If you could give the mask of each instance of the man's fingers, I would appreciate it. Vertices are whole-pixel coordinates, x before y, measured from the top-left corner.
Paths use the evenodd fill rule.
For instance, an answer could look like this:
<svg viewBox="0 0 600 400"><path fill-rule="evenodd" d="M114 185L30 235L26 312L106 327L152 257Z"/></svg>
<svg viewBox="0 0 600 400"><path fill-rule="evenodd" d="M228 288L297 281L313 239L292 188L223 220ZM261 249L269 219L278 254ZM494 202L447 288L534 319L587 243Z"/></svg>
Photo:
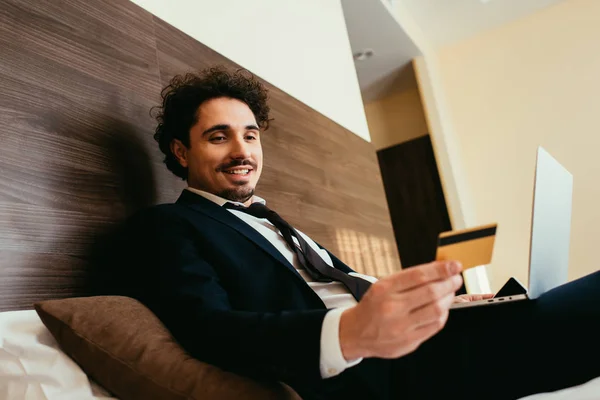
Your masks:
<svg viewBox="0 0 600 400"><path fill-rule="evenodd" d="M465 296L456 296L453 301L455 303L464 303L472 301L468 298L463 297Z"/></svg>
<svg viewBox="0 0 600 400"><path fill-rule="evenodd" d="M434 302L448 295L452 294L452 299L454 298L454 294L460 287L462 283L462 277L459 275L455 275L444 280L429 283L405 292L401 294L403 301L411 310L415 310L430 303Z"/></svg>
<svg viewBox="0 0 600 400"><path fill-rule="evenodd" d="M441 326L444 325L447 318L449 309L454 300L454 294L450 293L436 301L428 304L413 311L410 315L411 320L414 321L413 326L417 329L430 324L437 323Z"/></svg>
<svg viewBox="0 0 600 400"><path fill-rule="evenodd" d="M459 273L462 269L461 263L454 261L436 261L431 263L410 268L391 275L383 279L391 281L392 291L400 292L426 284L434 281L447 279L448 278Z"/></svg>
<svg viewBox="0 0 600 400"><path fill-rule="evenodd" d="M494 297L494 294L474 294L469 296L469 301L477 301L481 300L490 299Z"/></svg>
<svg viewBox="0 0 600 400"><path fill-rule="evenodd" d="M484 300L493 298L496 295L492 294L464 294L466 295L462 295L456 296L456 297L454 301L456 303L467 302Z"/></svg>

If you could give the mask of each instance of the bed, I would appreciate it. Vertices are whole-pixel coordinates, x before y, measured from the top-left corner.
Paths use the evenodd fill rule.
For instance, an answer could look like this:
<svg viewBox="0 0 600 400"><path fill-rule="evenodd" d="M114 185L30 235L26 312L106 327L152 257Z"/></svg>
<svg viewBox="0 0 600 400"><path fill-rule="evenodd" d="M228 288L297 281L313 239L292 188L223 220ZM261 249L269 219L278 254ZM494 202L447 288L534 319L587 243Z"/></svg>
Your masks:
<svg viewBox="0 0 600 400"><path fill-rule="evenodd" d="M117 399L108 391L89 378L81 368L68 356L63 352L52 335L44 325L34 310L24 310L0 313L0 394L0 399L47 400L102 400ZM585 384L552 393L532 395L521 400L597 400L600 396L600 377Z"/></svg>

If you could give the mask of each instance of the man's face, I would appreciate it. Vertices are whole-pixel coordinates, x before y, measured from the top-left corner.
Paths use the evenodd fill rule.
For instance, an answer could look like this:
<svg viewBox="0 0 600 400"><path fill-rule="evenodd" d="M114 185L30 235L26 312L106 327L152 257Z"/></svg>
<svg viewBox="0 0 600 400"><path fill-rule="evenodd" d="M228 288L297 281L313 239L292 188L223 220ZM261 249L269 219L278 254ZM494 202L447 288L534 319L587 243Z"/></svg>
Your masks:
<svg viewBox="0 0 600 400"><path fill-rule="evenodd" d="M201 104L198 110L198 122L190 129L190 147L186 148L180 141L174 140L171 146L173 152L183 167L188 167L188 185L193 188L200 189L230 200L249 204L262 170L262 149L260 139L260 134L255 117L249 107L243 102L236 99L223 97L212 99Z"/></svg>

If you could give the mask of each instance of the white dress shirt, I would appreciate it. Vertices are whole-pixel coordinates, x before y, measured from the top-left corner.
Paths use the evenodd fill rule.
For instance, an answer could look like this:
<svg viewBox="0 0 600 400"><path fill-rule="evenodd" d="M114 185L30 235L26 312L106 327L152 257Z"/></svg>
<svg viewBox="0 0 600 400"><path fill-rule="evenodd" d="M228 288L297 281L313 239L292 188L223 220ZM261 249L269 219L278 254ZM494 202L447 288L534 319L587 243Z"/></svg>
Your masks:
<svg viewBox="0 0 600 400"><path fill-rule="evenodd" d="M340 318L343 311L357 304L356 300L345 286L340 282L315 282L300 264L295 253L288 246L279 230L266 219L255 217L244 212L232 209L226 209L245 222L268 240L294 267L300 275L321 299L329 310L325 316L322 326L320 342L320 370L322 378L328 378L338 375L346 369L361 362L362 358L350 361L346 361L342 353L339 338L339 328ZM240 203L230 201L207 192L188 187L187 189L221 206L228 202L244 206ZM327 251L319 248L316 243L303 233L298 231L303 238L321 257L327 265L333 267L333 263ZM374 282L377 278L357 273L349 273L355 276ZM266 204L266 200L254 195L251 201ZM297 245L297 239L293 238Z"/></svg>

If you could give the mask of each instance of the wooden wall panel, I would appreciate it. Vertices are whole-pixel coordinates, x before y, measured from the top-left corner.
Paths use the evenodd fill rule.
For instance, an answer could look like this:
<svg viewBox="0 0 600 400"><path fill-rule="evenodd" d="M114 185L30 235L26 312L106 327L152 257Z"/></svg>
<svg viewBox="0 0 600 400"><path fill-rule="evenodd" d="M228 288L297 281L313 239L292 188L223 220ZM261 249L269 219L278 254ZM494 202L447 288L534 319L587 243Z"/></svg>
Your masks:
<svg viewBox="0 0 600 400"><path fill-rule="evenodd" d="M159 199L153 165L161 163L152 153L155 147L147 134L154 126L147 110L157 102L160 87L152 20L152 16L128 1L29 1L1 0L0 5L0 136L0 272L1 292L0 309L29 308L35 300L86 293L85 281L90 248L107 228L134 210L154 203Z"/></svg>
<svg viewBox="0 0 600 400"><path fill-rule="evenodd" d="M30 308L35 300L86 294L88 273L92 249L110 228L134 211L152 204L174 201L185 185L162 165L162 155L152 137L155 123L148 112L159 100L160 90L174 74L218 64L234 66L232 62L158 19L127 0L102 1L98 0L0 0L0 166L0 310ZM375 153L372 146L295 99L267 83L271 90L274 124L264 137L266 165L258 190L274 208L358 270L381 276L400 267Z"/></svg>

